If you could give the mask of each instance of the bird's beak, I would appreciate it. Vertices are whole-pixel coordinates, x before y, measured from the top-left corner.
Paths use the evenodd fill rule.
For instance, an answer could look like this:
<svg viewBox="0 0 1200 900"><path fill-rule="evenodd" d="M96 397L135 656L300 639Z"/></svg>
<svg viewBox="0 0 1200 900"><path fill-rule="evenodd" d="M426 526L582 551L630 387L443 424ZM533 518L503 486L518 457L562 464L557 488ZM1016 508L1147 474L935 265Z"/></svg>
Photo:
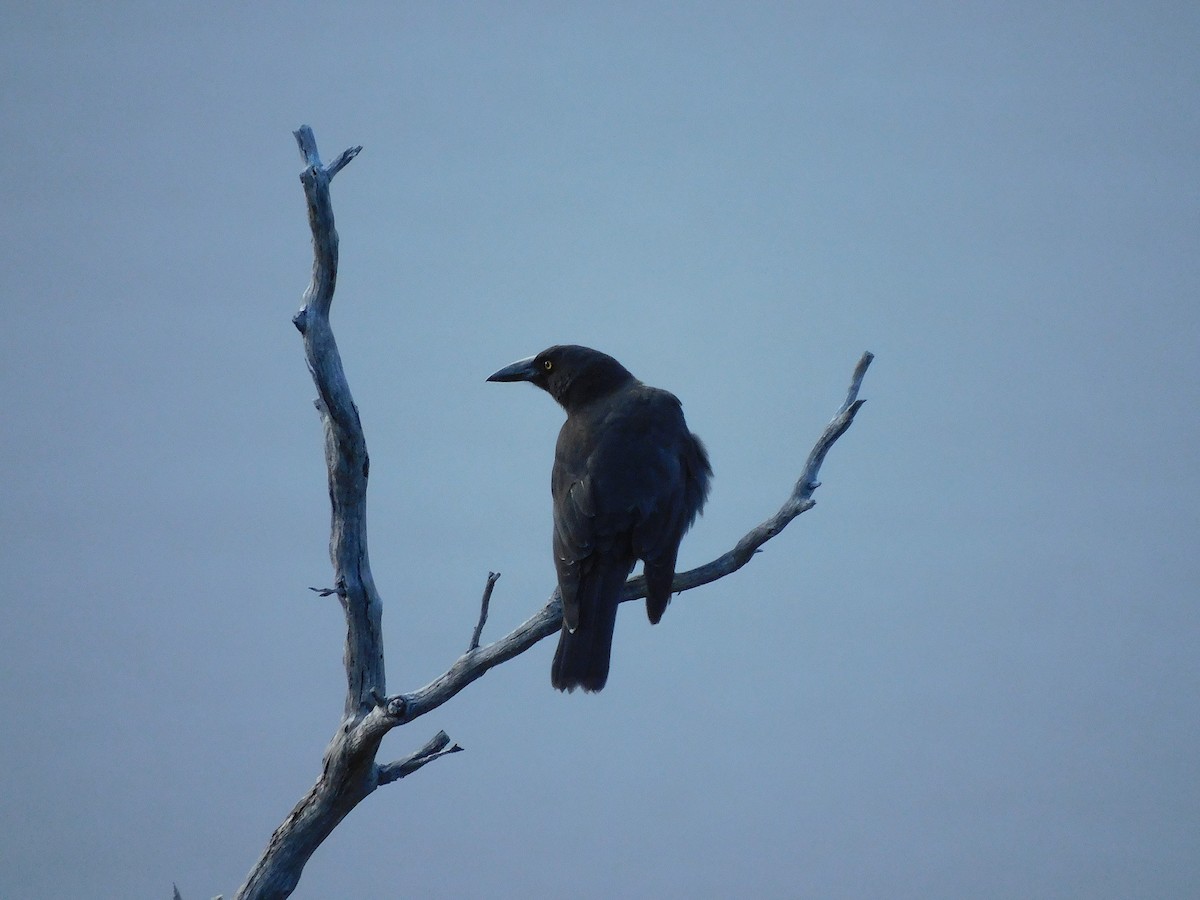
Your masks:
<svg viewBox="0 0 1200 900"><path fill-rule="evenodd" d="M531 380L537 375L538 371L534 366L535 357L530 357L513 363L501 369L489 376L486 380L490 382L506 382L527 381Z"/></svg>

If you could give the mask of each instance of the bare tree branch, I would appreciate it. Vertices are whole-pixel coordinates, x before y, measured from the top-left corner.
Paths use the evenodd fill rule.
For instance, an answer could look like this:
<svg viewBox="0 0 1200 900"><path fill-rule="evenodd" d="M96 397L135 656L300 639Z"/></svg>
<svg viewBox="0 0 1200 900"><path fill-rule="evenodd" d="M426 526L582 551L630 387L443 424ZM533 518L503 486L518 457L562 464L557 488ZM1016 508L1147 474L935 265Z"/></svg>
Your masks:
<svg viewBox="0 0 1200 900"><path fill-rule="evenodd" d="M329 318L338 269L338 240L328 185L337 170L321 166L312 129L304 126L294 133L308 167L300 177L305 189L314 250L313 275L301 309L292 320L303 337L307 364L319 394L315 403L323 422L332 518L330 549L338 594L347 618L348 631L345 648L345 662L348 684L345 713L348 717L371 709L370 691L385 691L385 681L381 623L382 605L375 588L368 559L366 531L366 493L369 470L369 458L359 416L346 379ZM338 169L346 165L362 148L357 146L338 156Z"/></svg>
<svg viewBox="0 0 1200 900"><path fill-rule="evenodd" d="M489 572L481 603L481 609L479 619L472 635L468 650L470 652L478 648L484 626L488 615L490 600L495 584L501 573Z"/></svg>
<svg viewBox="0 0 1200 900"><path fill-rule="evenodd" d="M385 765L375 762L381 740L391 730L437 708L494 667L514 657L559 630L562 612L557 589L541 609L505 637L480 648L479 644L497 574L489 573L479 616L468 649L438 678L413 693L386 695L381 623L382 606L370 571L366 535L366 496L369 462L365 439L329 321L338 263L338 240L329 192L330 179L358 154L362 147L348 148L330 166L322 166L312 130L304 125L294 134L306 167L301 177L307 201L314 249L313 275L301 309L292 320L303 337L307 363L318 393L315 403L322 419L332 514L330 549L336 587L313 590L322 596L337 594L346 618L345 662L347 693L342 721L326 749L320 777L279 826L236 896L238 900L287 898L294 889L311 854L354 807L378 787L403 778L436 759L462 750L442 731L410 756ZM686 591L728 575L744 566L764 543L812 505L820 468L832 444L849 428L863 402L856 397L873 355L862 354L845 400L814 446L793 491L776 514L748 532L729 552L705 565L675 576L673 591ZM645 597L644 577L627 581L623 601Z"/></svg>
<svg viewBox="0 0 1200 900"><path fill-rule="evenodd" d="M382 733L365 734L355 726L386 692L381 622L382 605L371 576L366 539L366 492L370 461L359 417L346 379L329 319L338 268L338 242L329 190L330 179L359 153L360 146L347 150L329 167L322 166L312 129L303 125L294 135L307 168L300 174L307 202L314 254L313 274L301 309L292 320L303 337L307 363L319 396L315 402L322 420L332 514L330 552L338 598L346 616L347 630L344 658L348 686L343 722L327 748L321 777L273 834L263 854L239 890L237 898L285 898L292 892L310 855L354 806L378 786L375 755Z"/></svg>
<svg viewBox="0 0 1200 900"><path fill-rule="evenodd" d="M439 731L425 746L404 759L391 763L379 766L378 780L380 785L387 784L407 776L435 759L452 753L461 752L463 748L457 744L448 747L450 740L445 731Z"/></svg>

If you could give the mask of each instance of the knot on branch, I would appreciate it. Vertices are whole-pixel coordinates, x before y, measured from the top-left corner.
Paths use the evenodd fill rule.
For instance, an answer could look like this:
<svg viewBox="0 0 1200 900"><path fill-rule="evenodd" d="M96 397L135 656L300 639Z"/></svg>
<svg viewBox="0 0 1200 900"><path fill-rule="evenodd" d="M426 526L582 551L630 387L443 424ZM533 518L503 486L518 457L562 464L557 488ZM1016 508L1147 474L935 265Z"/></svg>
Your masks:
<svg viewBox="0 0 1200 900"><path fill-rule="evenodd" d="M400 720L405 719L409 706L408 699L403 695L397 695L390 697L385 697L376 690L372 688L370 695L377 708L389 718Z"/></svg>

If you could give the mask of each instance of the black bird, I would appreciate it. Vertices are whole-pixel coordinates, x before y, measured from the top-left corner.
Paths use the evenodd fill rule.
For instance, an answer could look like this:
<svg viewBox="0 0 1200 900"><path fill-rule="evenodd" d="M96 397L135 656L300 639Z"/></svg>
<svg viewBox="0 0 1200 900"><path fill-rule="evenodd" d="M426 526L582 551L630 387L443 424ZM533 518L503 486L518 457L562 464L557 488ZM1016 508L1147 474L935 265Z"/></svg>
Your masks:
<svg viewBox="0 0 1200 900"><path fill-rule="evenodd" d="M552 685L559 690L601 691L606 682L616 615L624 583L638 559L643 560L647 586L646 607L650 623L658 624L669 602L679 546L683 536L702 509L708 493L711 470L704 444L687 428L679 400L671 393L643 384L610 355L578 345L558 345L495 372L487 381L527 381L548 392L568 413L558 437L551 481L553 504L553 551L563 609L563 625L552 668Z"/></svg>

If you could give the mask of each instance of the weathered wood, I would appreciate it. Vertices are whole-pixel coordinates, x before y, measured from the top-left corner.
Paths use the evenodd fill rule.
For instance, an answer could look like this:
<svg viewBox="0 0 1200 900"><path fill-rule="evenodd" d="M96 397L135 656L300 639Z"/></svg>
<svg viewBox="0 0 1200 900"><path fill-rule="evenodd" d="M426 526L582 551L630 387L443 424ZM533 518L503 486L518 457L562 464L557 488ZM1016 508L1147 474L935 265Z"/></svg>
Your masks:
<svg viewBox="0 0 1200 900"><path fill-rule="evenodd" d="M356 727L385 689L381 619L382 605L371 576L366 537L366 497L370 461L359 417L343 368L328 316L337 279L338 242L329 190L330 179L356 156L362 147L347 149L328 167L321 164L312 130L304 125L294 135L307 166L301 175L307 204L314 251L313 274L301 309L292 320L303 337L306 360L318 394L315 404L322 419L331 509L330 557L333 565L337 595L345 613L347 632L344 655L347 689L343 722L326 750L322 775L273 834L265 851L238 892L237 898L283 898L291 894L309 857L339 822L379 784L375 760L379 738Z"/></svg>
<svg viewBox="0 0 1200 900"><path fill-rule="evenodd" d="M301 309L292 320L303 337L306 359L318 393L315 404L322 419L331 508L330 558L334 568L335 588L317 593L337 595L345 613L347 631L344 657L347 691L342 722L325 750L321 776L272 835L265 850L236 895L239 900L276 900L290 896L313 852L352 809L379 786L402 779L435 759L462 750L442 731L408 757L382 765L375 762L380 742L387 732L439 707L494 667L518 655L559 630L562 610L556 590L542 608L506 636L479 647L496 574L490 573L468 650L437 678L415 692L387 696L382 638L382 605L371 574L367 549L366 510L369 458L359 416L346 379L329 318L337 274L338 243L329 191L330 180L360 152L361 146L347 149L330 165L322 166L312 130L304 125L294 134L306 167L301 176L307 201L314 252L313 274ZM676 575L673 591L685 591L727 576L744 566L763 544L780 533L794 518L812 507L819 471L827 452L852 423L863 402L856 397L873 355L864 353L856 368L847 396L811 451L793 491L776 514L752 529L728 552L704 566ZM643 577L628 581L622 600L645 597Z"/></svg>

